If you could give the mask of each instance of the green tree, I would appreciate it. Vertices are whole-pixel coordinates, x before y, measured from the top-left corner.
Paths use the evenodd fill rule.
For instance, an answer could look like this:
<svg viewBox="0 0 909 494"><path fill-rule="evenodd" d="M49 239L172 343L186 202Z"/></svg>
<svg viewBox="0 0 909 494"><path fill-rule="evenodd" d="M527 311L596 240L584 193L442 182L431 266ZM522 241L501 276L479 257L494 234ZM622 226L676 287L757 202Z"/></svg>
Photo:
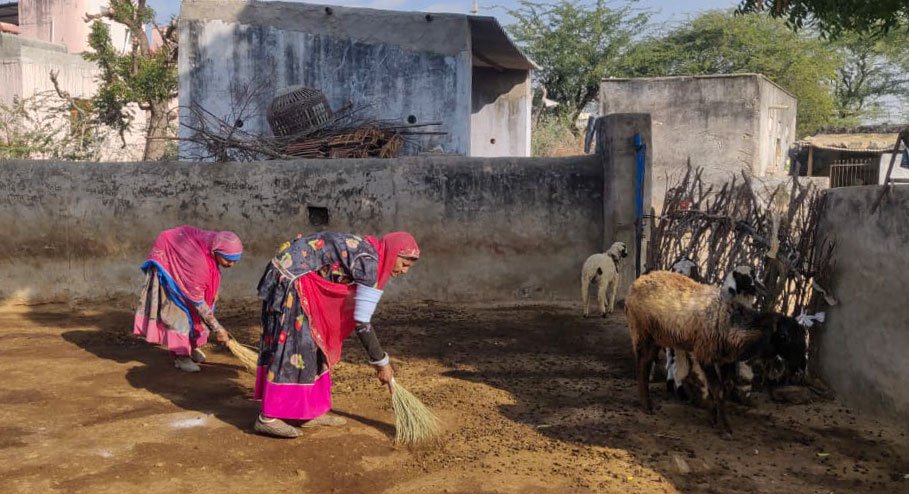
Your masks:
<svg viewBox="0 0 909 494"><path fill-rule="evenodd" d="M821 32L837 36L845 31L870 32L886 32L896 28L905 27L909 17L909 3L905 0L742 0L738 9L738 13L768 12L772 17L785 19L789 26L797 29L807 26L816 26Z"/></svg>
<svg viewBox="0 0 909 494"><path fill-rule="evenodd" d="M836 105L838 117L843 125L854 125L865 119L879 116L885 99L889 98L893 101L909 103L909 31L894 31L879 33L844 31L831 42L842 58L842 64L839 68L835 86Z"/></svg>
<svg viewBox="0 0 909 494"><path fill-rule="evenodd" d="M831 123L835 117L833 86L840 63L835 50L822 39L788 29L783 21L760 15L734 15L730 12L712 11L691 20L663 36L654 36L639 43L622 60L622 71L625 76L636 77L746 73L761 73L798 97L797 135L803 136Z"/></svg>
<svg viewBox="0 0 909 494"><path fill-rule="evenodd" d="M132 119L127 108L130 103L134 103L147 114L146 141L143 156L144 160L158 160L163 158L168 147L169 125L173 117L169 111L170 103L176 96L177 80L177 49L175 20L163 30L153 23L154 11L146 5L146 0L110 0L109 7L99 14L86 16L86 21L92 22L89 44L93 51L83 54L86 59L97 63L101 72L99 90L93 101L93 105L101 122L117 129L122 134L131 127ZM121 53L115 49L111 41L109 25L99 20L103 18L125 25L129 31L131 46L127 52ZM151 49L145 28L148 24L161 34L163 44L155 50Z"/></svg>
<svg viewBox="0 0 909 494"><path fill-rule="evenodd" d="M506 28L525 51L541 68L535 72L535 81L547 89L549 98L561 103L557 110L572 123L587 104L596 98L602 78L615 74L617 63L624 51L632 45L633 37L641 31L649 18L649 13L633 9L629 3L620 8L609 8L605 0L597 0L591 3L575 2L564 0L553 3L520 0L518 8L507 11L516 21Z"/></svg>
<svg viewBox="0 0 909 494"><path fill-rule="evenodd" d="M58 91L43 91L24 98L16 97L9 103L0 102L0 159L56 159L86 161L100 160L102 148L117 136L108 136L110 129L98 125L92 117L90 101L73 98L58 89ZM56 74L52 72L52 81L57 85Z"/></svg>

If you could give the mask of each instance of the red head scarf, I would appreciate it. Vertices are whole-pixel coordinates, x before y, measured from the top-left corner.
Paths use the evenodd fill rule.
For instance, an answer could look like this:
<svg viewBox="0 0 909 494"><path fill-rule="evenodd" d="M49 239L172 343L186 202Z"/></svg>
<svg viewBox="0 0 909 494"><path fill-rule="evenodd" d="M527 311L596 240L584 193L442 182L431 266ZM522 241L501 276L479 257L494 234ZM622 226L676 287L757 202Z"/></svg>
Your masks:
<svg viewBox="0 0 909 494"><path fill-rule="evenodd" d="M417 260L420 256L420 250L416 241L412 235L406 232L395 232L384 235L377 241L373 238L367 237L377 249L379 257L378 276L377 288L383 289L390 277L394 268L397 257L403 257Z"/></svg>

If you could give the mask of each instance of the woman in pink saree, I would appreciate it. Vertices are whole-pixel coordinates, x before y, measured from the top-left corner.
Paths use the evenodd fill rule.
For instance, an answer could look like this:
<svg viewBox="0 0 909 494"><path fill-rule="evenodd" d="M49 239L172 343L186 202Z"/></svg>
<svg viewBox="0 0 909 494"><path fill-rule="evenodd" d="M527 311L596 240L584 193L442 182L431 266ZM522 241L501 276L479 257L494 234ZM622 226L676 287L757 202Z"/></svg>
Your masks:
<svg viewBox="0 0 909 494"><path fill-rule="evenodd" d="M231 231L208 231L189 226L180 226L160 233L141 268L147 276L134 321L134 334L144 337L148 342L163 345L175 356L175 367L183 371L194 372L201 370L198 364L205 361L205 355L199 348L207 342L209 335L213 333L219 342L226 343L230 337L214 316L214 308L220 286L221 276L220 269L232 267L240 258L243 248L239 237Z"/></svg>

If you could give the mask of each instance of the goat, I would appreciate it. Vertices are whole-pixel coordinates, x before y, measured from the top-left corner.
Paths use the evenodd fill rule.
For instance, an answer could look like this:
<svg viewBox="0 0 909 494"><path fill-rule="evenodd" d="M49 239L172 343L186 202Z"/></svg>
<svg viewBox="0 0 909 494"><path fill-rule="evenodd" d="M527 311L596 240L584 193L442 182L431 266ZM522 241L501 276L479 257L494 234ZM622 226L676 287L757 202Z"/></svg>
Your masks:
<svg viewBox="0 0 909 494"><path fill-rule="evenodd" d="M581 295L583 306L583 314L585 318L589 316L589 293L590 283L597 284L597 298L598 306L603 317L613 312L616 294L620 279L619 268L621 261L628 255L625 243L617 241L604 253L591 255L583 264L581 275Z"/></svg>
<svg viewBox="0 0 909 494"><path fill-rule="evenodd" d="M636 361L636 370L641 406L651 414L653 410L648 383L651 367L661 346L688 352L703 368L712 401L710 408L711 421L730 435L731 431L725 412L723 376L725 366L758 355L776 354L777 338L773 337L788 318L779 314L758 312L729 299L729 295L736 295L725 284L720 290L712 286L700 284L677 273L658 271L644 275L633 283L625 302L625 311Z"/></svg>
<svg viewBox="0 0 909 494"><path fill-rule="evenodd" d="M698 265L686 256L682 256L671 266L669 270L676 273L681 274L695 281L700 282L702 281L700 274Z"/></svg>
<svg viewBox="0 0 909 494"><path fill-rule="evenodd" d="M697 401L707 401L708 392L705 374L698 362L692 359L685 351L666 347L666 372L667 392L675 395L682 399L691 399ZM758 292L766 290L758 280L753 267L742 265L732 270L724 280L721 296L729 302L734 301L752 309ZM743 402L750 395L753 372L749 365L738 361L734 372L727 376L737 382L734 389ZM697 264L683 255L669 270L683 275L697 282L701 282Z"/></svg>
<svg viewBox="0 0 909 494"><path fill-rule="evenodd" d="M695 395L690 393L690 389L686 392L686 387L701 390L702 399L706 399L706 380L703 376L703 371L699 366L692 368L692 362L685 352L677 352L671 348L665 348L666 366L666 380L667 392L677 396L683 400ZM701 282L699 266L684 254L671 266L669 270L687 277L697 282ZM687 381L687 386L682 385Z"/></svg>

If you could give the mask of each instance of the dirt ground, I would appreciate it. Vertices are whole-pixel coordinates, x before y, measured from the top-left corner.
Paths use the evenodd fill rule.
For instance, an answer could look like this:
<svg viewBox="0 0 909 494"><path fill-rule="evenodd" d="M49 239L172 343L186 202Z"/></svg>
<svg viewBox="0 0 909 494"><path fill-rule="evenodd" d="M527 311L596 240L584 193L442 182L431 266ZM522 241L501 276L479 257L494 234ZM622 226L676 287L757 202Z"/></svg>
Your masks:
<svg viewBox="0 0 909 494"><path fill-rule="evenodd" d="M904 433L853 412L832 399L818 399L807 405L780 405L764 399L755 408L729 407L735 438L727 442L709 427L706 412L668 399L659 383L651 385L658 411L648 416L637 409L629 344L621 314L605 319L581 319L577 306L455 306L430 303L382 306L375 326L398 369L398 381L419 396L443 418L446 430L438 445L414 450L392 446L393 418L387 393L375 380L357 341L348 341L343 362L334 371L336 413L348 418L347 426L307 430L303 438L289 441L261 437L250 433L258 404L251 399L253 380L230 355L212 348L200 374L176 372L167 353L129 335L132 319L129 302L116 307L10 306L0 309L0 484L3 492L245 492L381 493L770 492L802 493L909 492L909 443ZM243 341L255 341L257 306L230 308L221 321Z"/></svg>

